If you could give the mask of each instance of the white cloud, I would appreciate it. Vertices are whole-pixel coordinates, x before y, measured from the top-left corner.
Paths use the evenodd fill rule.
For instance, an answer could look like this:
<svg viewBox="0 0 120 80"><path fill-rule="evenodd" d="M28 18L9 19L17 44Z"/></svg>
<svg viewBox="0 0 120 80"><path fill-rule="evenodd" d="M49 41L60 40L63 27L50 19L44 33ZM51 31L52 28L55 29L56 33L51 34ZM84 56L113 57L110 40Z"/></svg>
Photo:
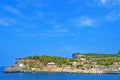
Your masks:
<svg viewBox="0 0 120 80"><path fill-rule="evenodd" d="M120 19L120 12L118 11L114 11L110 13L105 16L105 19L108 21L115 21L119 19Z"/></svg>
<svg viewBox="0 0 120 80"><path fill-rule="evenodd" d="M78 28L83 27L91 27L96 26L97 22L96 20L86 17L81 17L77 19L76 18L74 25L75 23Z"/></svg>
<svg viewBox="0 0 120 80"><path fill-rule="evenodd" d="M12 13L13 14L20 16L24 17L23 16L25 15L21 13L20 10L11 6L6 5L2 7L4 8L3 9L8 11Z"/></svg>
<svg viewBox="0 0 120 80"><path fill-rule="evenodd" d="M91 19L87 18L81 18L80 21L80 25L85 26L93 26L94 24L94 23Z"/></svg>
<svg viewBox="0 0 120 80"><path fill-rule="evenodd" d="M120 12L118 11L113 11L104 16L100 16L92 18L87 17L83 17L81 16L80 18L74 19L69 22L70 26L78 28L91 27L96 27L108 22L116 22L114 21L120 20Z"/></svg>
<svg viewBox="0 0 120 80"><path fill-rule="evenodd" d="M102 4L106 4L107 2L107 0L100 0L100 1Z"/></svg>
<svg viewBox="0 0 120 80"><path fill-rule="evenodd" d="M110 8L114 8L112 7L119 8L116 6L120 6L120 0L95 0L95 2L97 2L99 6L104 6Z"/></svg>

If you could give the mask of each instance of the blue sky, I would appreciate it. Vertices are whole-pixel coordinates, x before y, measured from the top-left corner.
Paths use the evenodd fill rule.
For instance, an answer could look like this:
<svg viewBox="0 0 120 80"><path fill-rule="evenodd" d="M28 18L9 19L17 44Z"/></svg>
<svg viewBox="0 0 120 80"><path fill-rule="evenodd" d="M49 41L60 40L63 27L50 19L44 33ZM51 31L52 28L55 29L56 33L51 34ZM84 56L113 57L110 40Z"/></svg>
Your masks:
<svg viewBox="0 0 120 80"><path fill-rule="evenodd" d="M120 48L120 2L119 0L0 0L0 58L0 65L5 65L14 64L15 60L15 58L36 55L51 55L67 57L71 57L71 54L77 52L85 53L89 52L102 53L117 53L117 52Z"/></svg>

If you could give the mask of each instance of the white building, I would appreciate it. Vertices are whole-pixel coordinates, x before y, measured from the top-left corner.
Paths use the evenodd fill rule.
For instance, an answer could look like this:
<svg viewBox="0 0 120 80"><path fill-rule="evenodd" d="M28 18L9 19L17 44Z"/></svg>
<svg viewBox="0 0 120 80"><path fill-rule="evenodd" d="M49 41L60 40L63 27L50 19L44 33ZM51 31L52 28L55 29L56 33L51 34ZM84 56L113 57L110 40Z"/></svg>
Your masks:
<svg viewBox="0 0 120 80"><path fill-rule="evenodd" d="M46 65L49 67L56 67L56 64L54 62L50 62Z"/></svg>
<svg viewBox="0 0 120 80"><path fill-rule="evenodd" d="M21 63L20 62L19 67L24 67L24 65L25 64Z"/></svg>

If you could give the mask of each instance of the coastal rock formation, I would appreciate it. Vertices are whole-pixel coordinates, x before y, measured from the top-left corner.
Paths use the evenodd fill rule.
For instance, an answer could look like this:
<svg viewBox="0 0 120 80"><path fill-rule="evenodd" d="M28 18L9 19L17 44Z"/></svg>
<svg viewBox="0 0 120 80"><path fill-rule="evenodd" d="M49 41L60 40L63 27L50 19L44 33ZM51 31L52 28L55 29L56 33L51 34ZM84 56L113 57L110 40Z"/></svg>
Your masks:
<svg viewBox="0 0 120 80"><path fill-rule="evenodd" d="M89 55L89 56L82 55L76 54L78 55L73 55L73 59L64 58L53 56L32 56L24 58L18 58L17 57L16 62L14 66L9 66L6 68L5 68L4 72L39 72L43 71L52 72L61 72L78 73L91 74L95 74L112 73L119 73L120 66L119 57L114 63L115 60L114 57L107 57L103 58L99 57L97 59L95 55L95 58L94 58ZM104 64L102 60L108 60L106 61L113 60L114 60L114 61L106 62Z"/></svg>
<svg viewBox="0 0 120 80"><path fill-rule="evenodd" d="M10 66L6 68L5 68L4 72L8 73L11 72L11 73L14 72L23 72L23 68L20 67Z"/></svg>

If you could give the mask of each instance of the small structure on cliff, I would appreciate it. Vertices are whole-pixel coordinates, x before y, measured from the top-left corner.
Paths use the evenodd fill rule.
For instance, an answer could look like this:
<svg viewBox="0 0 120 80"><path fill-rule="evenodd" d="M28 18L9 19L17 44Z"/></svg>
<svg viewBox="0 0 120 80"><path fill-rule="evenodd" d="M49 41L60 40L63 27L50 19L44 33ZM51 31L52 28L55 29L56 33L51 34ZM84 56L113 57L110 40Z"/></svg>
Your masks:
<svg viewBox="0 0 120 80"><path fill-rule="evenodd" d="M85 55L83 55L79 53L73 53L72 56L73 60L75 58L80 58L84 56Z"/></svg>
<svg viewBox="0 0 120 80"><path fill-rule="evenodd" d="M56 67L56 64L54 62L50 62L46 65L49 67Z"/></svg>

